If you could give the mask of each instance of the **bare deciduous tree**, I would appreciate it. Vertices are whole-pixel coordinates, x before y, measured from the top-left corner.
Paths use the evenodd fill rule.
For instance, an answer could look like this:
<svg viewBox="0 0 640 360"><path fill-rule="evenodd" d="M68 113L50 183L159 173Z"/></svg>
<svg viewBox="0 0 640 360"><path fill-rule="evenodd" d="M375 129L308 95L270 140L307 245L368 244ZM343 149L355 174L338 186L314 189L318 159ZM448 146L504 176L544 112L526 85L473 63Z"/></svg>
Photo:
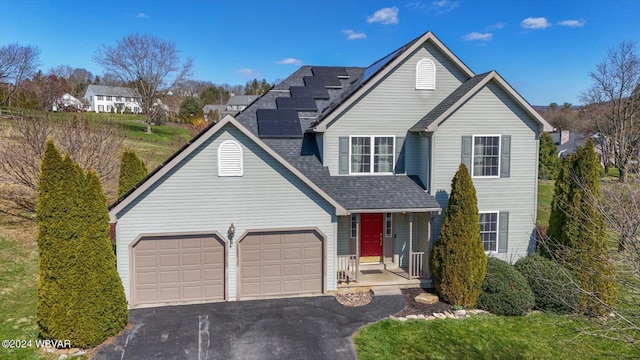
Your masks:
<svg viewBox="0 0 640 360"><path fill-rule="evenodd" d="M3 138L0 144L0 184L3 188L0 192L0 198L9 201L26 210L34 211L37 195L40 164L44 151L44 147L47 139L52 138L62 151L70 154L75 161L85 170L94 169L98 174L104 186L107 197L111 200L115 199L117 187L117 178L119 166L118 158L124 139L119 133L119 127L115 124L97 124L88 122L83 116L76 114L67 114L62 121L49 120L42 116L14 116L9 120L7 133L0 134Z"/></svg>
<svg viewBox="0 0 640 360"><path fill-rule="evenodd" d="M619 182L625 182L629 171L634 165L634 160L637 168L637 158L640 151L640 61L635 44L631 42L623 42L617 46L609 49L607 58L597 66L595 71L590 73L593 84L590 89L582 94L581 99L586 105L585 111L587 116L592 118L595 127L595 131L599 132L611 141L616 166L620 171Z"/></svg>
<svg viewBox="0 0 640 360"><path fill-rule="evenodd" d="M10 104L10 101L22 81L34 74L39 64L39 58L40 50L34 46L23 46L16 43L0 46L0 82L5 82L9 81L13 82L13 87L10 87L4 99L1 99L0 105Z"/></svg>
<svg viewBox="0 0 640 360"><path fill-rule="evenodd" d="M163 40L150 35L133 34L117 41L114 46L101 45L92 59L105 68L105 72L114 74L117 78L128 84L140 96L142 109L146 115L147 132L151 132L151 125L154 113L152 110L161 91L171 88L175 83L182 81L190 75L193 60L188 59L183 62L179 56L179 52L173 42Z"/></svg>

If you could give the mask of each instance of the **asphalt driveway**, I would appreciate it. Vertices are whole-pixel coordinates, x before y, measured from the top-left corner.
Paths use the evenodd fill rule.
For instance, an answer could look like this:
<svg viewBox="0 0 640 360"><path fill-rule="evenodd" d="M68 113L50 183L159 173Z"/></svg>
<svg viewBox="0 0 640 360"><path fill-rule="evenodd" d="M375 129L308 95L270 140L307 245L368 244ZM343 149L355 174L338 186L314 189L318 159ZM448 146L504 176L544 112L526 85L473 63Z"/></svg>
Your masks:
<svg viewBox="0 0 640 360"><path fill-rule="evenodd" d="M101 348L93 359L198 359L355 359L356 355L350 338L359 327L377 321L401 310L405 306L402 295L375 296L370 304L360 307L344 307L330 296L316 297L249 301L177 306L130 310L129 321L134 326L127 330L112 343Z"/></svg>

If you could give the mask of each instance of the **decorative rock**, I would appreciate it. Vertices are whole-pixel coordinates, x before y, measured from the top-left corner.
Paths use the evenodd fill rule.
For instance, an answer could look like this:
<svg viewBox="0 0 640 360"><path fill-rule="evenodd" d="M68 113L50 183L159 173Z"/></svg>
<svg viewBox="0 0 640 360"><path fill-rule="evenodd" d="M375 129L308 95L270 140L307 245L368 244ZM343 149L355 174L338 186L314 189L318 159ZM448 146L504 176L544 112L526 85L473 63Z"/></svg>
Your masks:
<svg viewBox="0 0 640 360"><path fill-rule="evenodd" d="M447 311L448 312L445 312L446 319L447 318L455 319L456 317L454 315Z"/></svg>
<svg viewBox="0 0 640 360"><path fill-rule="evenodd" d="M416 318L420 319L424 319L426 318L424 314L420 314L416 316L418 317Z"/></svg>
<svg viewBox="0 0 640 360"><path fill-rule="evenodd" d="M433 294L427 293L422 293L414 298L414 299L417 303L428 304L428 305L435 304L439 302L439 300L438 296Z"/></svg>
<svg viewBox="0 0 640 360"><path fill-rule="evenodd" d="M397 319L402 322L407 321L407 318L403 317L401 317Z"/></svg>
<svg viewBox="0 0 640 360"><path fill-rule="evenodd" d="M454 315L457 317L465 317L466 313L466 310L462 309L460 310L456 310L454 311Z"/></svg>
<svg viewBox="0 0 640 360"><path fill-rule="evenodd" d="M63 354L59 356L58 359L58 360L62 360L67 359L68 356L65 354Z"/></svg>
<svg viewBox="0 0 640 360"><path fill-rule="evenodd" d="M438 319L446 319L446 315L441 313L434 313L433 316Z"/></svg>
<svg viewBox="0 0 640 360"><path fill-rule="evenodd" d="M437 318L433 316L428 316L424 319L429 320L434 320Z"/></svg>
<svg viewBox="0 0 640 360"><path fill-rule="evenodd" d="M398 318L392 315L389 315L389 319L394 320L398 320Z"/></svg>

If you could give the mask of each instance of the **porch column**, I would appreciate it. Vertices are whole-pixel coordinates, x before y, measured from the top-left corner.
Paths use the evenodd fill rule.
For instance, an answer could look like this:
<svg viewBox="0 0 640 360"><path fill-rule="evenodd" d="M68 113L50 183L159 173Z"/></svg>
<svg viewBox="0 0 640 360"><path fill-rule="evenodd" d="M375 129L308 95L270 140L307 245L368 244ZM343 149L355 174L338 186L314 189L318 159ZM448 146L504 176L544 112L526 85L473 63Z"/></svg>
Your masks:
<svg viewBox="0 0 640 360"><path fill-rule="evenodd" d="M357 216L356 227L356 257L355 261L356 265L356 278L355 280L357 283L359 275L360 251L360 224L361 220L359 215L352 214L352 216Z"/></svg>
<svg viewBox="0 0 640 360"><path fill-rule="evenodd" d="M409 279L411 279L413 275L412 272L412 265L413 267L412 260L412 250L413 230L413 218L414 212L410 213L409 234L409 256L408 260L409 268Z"/></svg>

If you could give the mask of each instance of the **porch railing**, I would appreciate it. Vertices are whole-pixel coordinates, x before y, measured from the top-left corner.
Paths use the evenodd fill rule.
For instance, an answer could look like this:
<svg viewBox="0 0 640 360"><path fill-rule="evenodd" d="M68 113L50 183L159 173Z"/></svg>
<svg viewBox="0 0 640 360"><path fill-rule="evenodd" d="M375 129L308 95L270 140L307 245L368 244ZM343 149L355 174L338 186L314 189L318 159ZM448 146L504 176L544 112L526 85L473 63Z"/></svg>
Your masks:
<svg viewBox="0 0 640 360"><path fill-rule="evenodd" d="M409 275L410 279L424 277L424 252L411 252L411 265L409 268Z"/></svg>
<svg viewBox="0 0 640 360"><path fill-rule="evenodd" d="M338 259L337 278L338 282L346 282L357 281L358 267L358 259L357 255L338 255Z"/></svg>

